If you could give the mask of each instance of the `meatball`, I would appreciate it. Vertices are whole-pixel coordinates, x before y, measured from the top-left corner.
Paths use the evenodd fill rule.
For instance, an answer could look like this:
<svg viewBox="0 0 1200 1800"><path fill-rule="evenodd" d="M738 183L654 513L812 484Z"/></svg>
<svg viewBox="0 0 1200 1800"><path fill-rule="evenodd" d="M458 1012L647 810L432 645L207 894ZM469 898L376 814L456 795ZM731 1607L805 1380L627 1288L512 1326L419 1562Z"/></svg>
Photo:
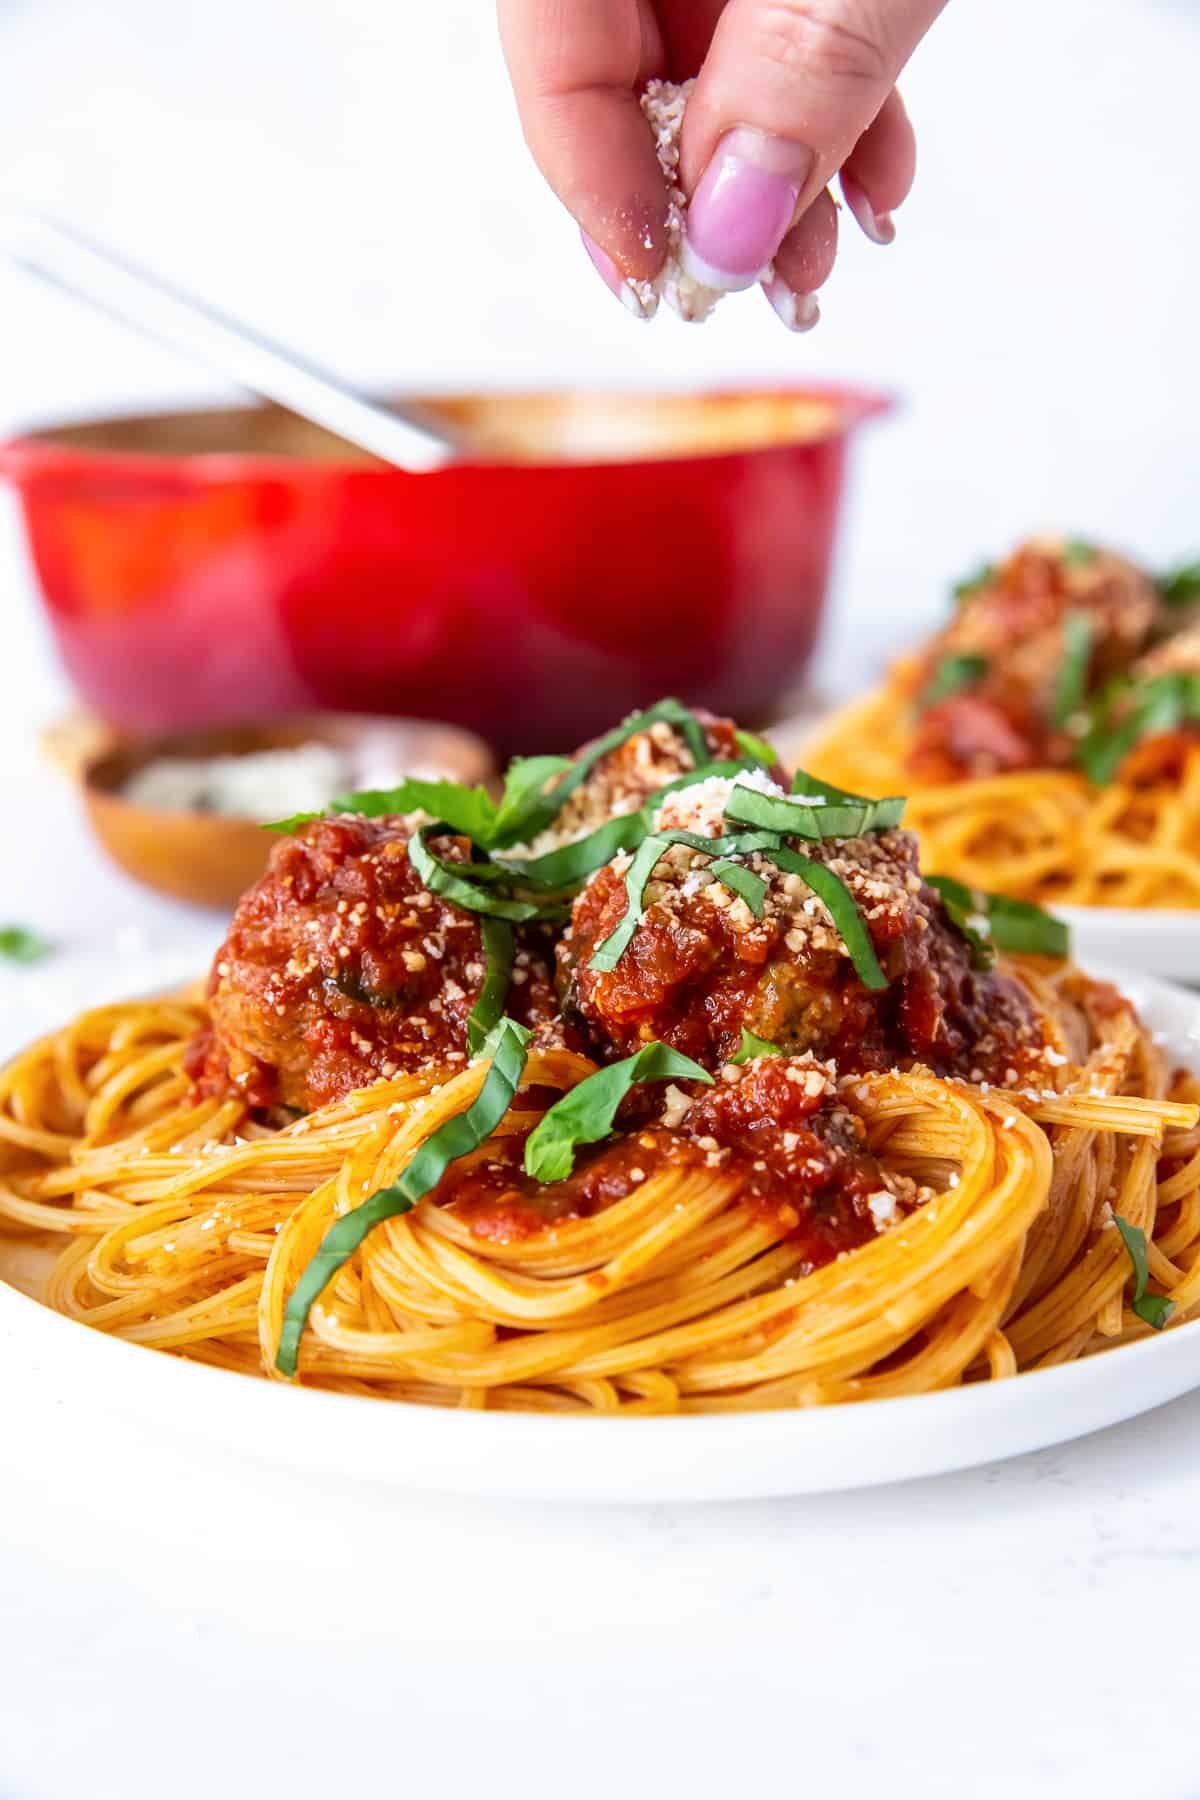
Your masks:
<svg viewBox="0 0 1200 1800"><path fill-rule="evenodd" d="M201 1092L233 1086L254 1105L312 1109L376 1080L437 1062L465 1062L467 1020L485 976L479 920L426 889L408 859L407 844L417 819L344 816L313 821L275 846L265 876L242 897L210 975L211 1036L191 1058L192 1075ZM539 931L520 934L508 1007L521 1022L551 1031L558 1015L547 954ZM468 840L442 836L431 846L443 860L467 860Z"/></svg>
<svg viewBox="0 0 1200 1800"><path fill-rule="evenodd" d="M1090 693L1127 668L1161 625L1163 605L1153 582L1133 564L1112 552L1050 538L1027 542L997 568L988 571L964 597L954 620L938 635L922 660L917 676L918 695L950 658L979 658L979 670L967 691L931 705L921 715L910 760L915 773L938 780L962 773L981 776L1020 768L1064 764L1071 760L1075 740L1052 725L1053 704L1066 650L1066 620L1070 614L1084 614L1091 628L1085 686Z"/></svg>
<svg viewBox="0 0 1200 1800"><path fill-rule="evenodd" d="M1007 977L974 969L967 940L950 925L938 896L920 880L913 836L895 830L858 839L804 843L803 851L838 874L854 896L889 984L882 991L867 989L826 906L797 874L781 871L766 855L750 854L746 865L767 883L761 918L711 874L709 856L681 843L666 848L645 890L643 916L616 967L608 972L589 967L591 954L625 917L627 856L617 857L594 876L576 900L569 928L557 951L565 1015L584 1030L602 1058L627 1055L654 1038L668 1043L715 1070L739 1050L743 1028L789 1052L835 1058L842 1069L867 1069L922 1062L944 1073L982 1072L990 1077L1024 1061L1039 1038L1023 991ZM714 781L663 803L659 826L685 823L709 836L720 823L719 790L731 784Z"/></svg>

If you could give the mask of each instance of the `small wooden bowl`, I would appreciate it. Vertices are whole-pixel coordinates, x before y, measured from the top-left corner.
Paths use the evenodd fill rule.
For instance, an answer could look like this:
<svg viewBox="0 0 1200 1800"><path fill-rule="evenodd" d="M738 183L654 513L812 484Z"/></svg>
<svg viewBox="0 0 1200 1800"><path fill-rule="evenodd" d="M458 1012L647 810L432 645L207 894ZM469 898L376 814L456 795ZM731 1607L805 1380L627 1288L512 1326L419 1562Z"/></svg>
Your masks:
<svg viewBox="0 0 1200 1800"><path fill-rule="evenodd" d="M223 815L151 808L133 803L121 791L134 772L152 762L169 757L199 758L319 744L340 750L370 752L372 762L404 772L436 773L467 782L489 782L496 776L495 758L482 740L460 729L429 722L347 714L313 713L256 724L195 732L150 740L134 740L94 719L74 717L51 729L43 743L49 758L77 779L92 828L112 860L139 882L175 898L227 910L262 875L275 838L256 821Z"/></svg>

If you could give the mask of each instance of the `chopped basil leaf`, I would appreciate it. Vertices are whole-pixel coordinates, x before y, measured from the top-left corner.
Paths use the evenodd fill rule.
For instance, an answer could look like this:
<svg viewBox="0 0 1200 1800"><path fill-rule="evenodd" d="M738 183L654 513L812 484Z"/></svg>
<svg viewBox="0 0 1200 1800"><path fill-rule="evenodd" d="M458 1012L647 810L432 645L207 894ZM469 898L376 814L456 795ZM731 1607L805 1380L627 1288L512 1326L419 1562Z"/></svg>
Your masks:
<svg viewBox="0 0 1200 1800"><path fill-rule="evenodd" d="M758 920L763 917L764 905L768 882L742 864L719 858L708 866L708 871L718 882L745 902L754 918Z"/></svg>
<svg viewBox="0 0 1200 1800"><path fill-rule="evenodd" d="M761 1057L778 1057L784 1054L783 1050L773 1042L758 1037L744 1026L741 1029L741 1043L739 1049L729 1060L732 1065L739 1065Z"/></svg>
<svg viewBox="0 0 1200 1800"><path fill-rule="evenodd" d="M988 672L988 659L981 654L965 652L946 656L939 662L918 698L918 708L926 709L977 685Z"/></svg>
<svg viewBox="0 0 1200 1800"><path fill-rule="evenodd" d="M1074 609L1067 615L1064 625L1063 659L1059 669L1051 711L1051 724L1060 731L1080 709L1085 699L1093 641L1092 623L1086 613Z"/></svg>
<svg viewBox="0 0 1200 1800"><path fill-rule="evenodd" d="M859 978L869 989L880 990L889 986L888 980L878 961L870 935L851 891L838 875L825 865L789 849L781 848L769 853L780 868L799 875L825 905L846 946Z"/></svg>
<svg viewBox="0 0 1200 1800"><path fill-rule="evenodd" d="M1147 1294L1149 1277L1146 1235L1143 1229L1132 1225L1121 1214L1114 1214L1114 1222L1122 1238L1132 1266L1134 1278L1134 1293L1131 1305L1134 1313L1155 1330L1162 1330L1175 1309L1175 1303L1165 1296Z"/></svg>
<svg viewBox="0 0 1200 1800"><path fill-rule="evenodd" d="M978 897L964 884L951 877L934 874L926 877L927 885L940 894L949 922L967 941L971 948L973 965L982 969L990 968L995 962L995 949L989 938L974 925L973 920L981 915L982 909L978 903Z"/></svg>
<svg viewBox="0 0 1200 1800"><path fill-rule="evenodd" d="M811 774L798 767L792 778L791 793L794 797L870 808L870 819L866 829L878 831L894 828L901 823L906 803L905 796L890 796L874 799L842 789Z"/></svg>
<svg viewBox="0 0 1200 1800"><path fill-rule="evenodd" d="M1157 584L1159 593L1164 603L1170 607L1182 607L1200 599L1200 561L1182 566L1160 577Z"/></svg>
<svg viewBox="0 0 1200 1800"><path fill-rule="evenodd" d="M29 963L39 960L49 954L53 946L31 929L20 925L0 926L0 957L16 962Z"/></svg>
<svg viewBox="0 0 1200 1800"><path fill-rule="evenodd" d="M484 915L479 922L485 963L485 977L466 1025L468 1051L472 1057L480 1054L491 1033L498 1025L503 1015L509 987L514 955L514 939L511 925L500 919Z"/></svg>
<svg viewBox="0 0 1200 1800"><path fill-rule="evenodd" d="M995 565L989 562L982 565L973 573L954 584L952 591L954 599L960 604L991 584L997 572Z"/></svg>
<svg viewBox="0 0 1200 1800"><path fill-rule="evenodd" d="M305 824L326 815L320 812L299 812L285 819L263 823L263 829L282 835L294 833Z"/></svg>
<svg viewBox="0 0 1200 1800"><path fill-rule="evenodd" d="M610 973L616 966L635 932L642 914L644 890L658 862L670 844L665 836L651 835L644 840L633 857L625 876L626 908L624 915L612 932L593 949L588 965L591 969Z"/></svg>
<svg viewBox="0 0 1200 1800"><path fill-rule="evenodd" d="M506 772L503 792L496 814L489 846L525 842L537 834L529 828L546 804L546 783L573 766L570 757L543 755L514 759Z"/></svg>
<svg viewBox="0 0 1200 1800"><path fill-rule="evenodd" d="M1097 554L1096 546L1084 540L1078 539L1068 539L1062 548L1062 561L1069 566L1083 566L1094 560Z"/></svg>
<svg viewBox="0 0 1200 1800"><path fill-rule="evenodd" d="M1092 722L1076 753L1076 760L1094 785L1104 785L1113 778L1127 755L1142 739L1180 729L1184 724L1200 722L1200 674L1178 671L1153 678L1133 686L1123 685L1102 697L1092 709Z"/></svg>
<svg viewBox="0 0 1200 1800"><path fill-rule="evenodd" d="M453 830L484 847L489 843L496 816L496 806L486 788L445 780L426 780L407 778L392 789L363 791L335 798L331 810L374 817L423 811Z"/></svg>
<svg viewBox="0 0 1200 1800"><path fill-rule="evenodd" d="M754 733L735 727L734 737L739 749L757 765L768 770L775 766L778 759L773 746L764 738Z"/></svg>
<svg viewBox="0 0 1200 1800"><path fill-rule="evenodd" d="M465 871L476 874L482 869L487 871L484 880L494 879L488 865L450 863L437 857L429 850L425 838L427 827L421 827L409 841L408 852L413 867L427 888L464 910L516 922L529 921L544 914L537 903L511 898L477 886Z"/></svg>
<svg viewBox="0 0 1200 1800"><path fill-rule="evenodd" d="M998 949L1015 953L1034 954L1061 959L1069 955L1070 939L1067 924L1030 902L996 894L986 896L986 911L991 939Z"/></svg>
<svg viewBox="0 0 1200 1800"><path fill-rule="evenodd" d="M297 1371L299 1346L312 1306L331 1280L379 1222L412 1210L439 1182L451 1163L479 1148L502 1121L516 1093L526 1065L529 1031L508 1017L502 1018L480 1053L491 1058L491 1064L477 1098L466 1111L447 1120L417 1150L398 1179L332 1224L288 1300L275 1366L284 1374L292 1377Z"/></svg>
<svg viewBox="0 0 1200 1800"><path fill-rule="evenodd" d="M496 863L520 882L557 889L576 886L622 851L635 849L647 834L647 826L642 813L634 813L611 820L583 838L536 858L525 861L505 861Z"/></svg>
<svg viewBox="0 0 1200 1800"><path fill-rule="evenodd" d="M731 793L725 807L726 819L758 825L779 833L814 840L858 837L865 833L888 828L899 821L904 805L903 799L830 801L820 797L814 805L796 798L770 795L748 786L738 785Z"/></svg>
<svg viewBox="0 0 1200 1800"><path fill-rule="evenodd" d="M524 1169L531 1178L544 1182L562 1181L572 1173L576 1146L602 1140L611 1132L618 1107L637 1082L688 1079L711 1085L714 1078L697 1063L661 1042L653 1042L624 1060L588 1076L547 1110L525 1144Z"/></svg>
<svg viewBox="0 0 1200 1800"><path fill-rule="evenodd" d="M691 712L675 699L668 698L641 712L632 715L598 740L582 755L570 763L567 771L549 792L535 801L524 820L521 839L509 833L507 842L528 841L551 824L567 800L584 782L601 759L624 744L629 738L659 722L670 724L679 730L697 768L707 761L709 754L703 727Z"/></svg>

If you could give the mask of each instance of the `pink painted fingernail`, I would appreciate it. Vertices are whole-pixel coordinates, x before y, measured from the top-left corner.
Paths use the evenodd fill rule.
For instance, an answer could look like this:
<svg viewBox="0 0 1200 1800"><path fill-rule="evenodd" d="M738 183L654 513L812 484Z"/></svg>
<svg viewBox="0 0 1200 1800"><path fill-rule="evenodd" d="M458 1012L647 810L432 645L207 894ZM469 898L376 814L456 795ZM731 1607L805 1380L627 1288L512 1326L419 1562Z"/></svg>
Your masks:
<svg viewBox="0 0 1200 1800"><path fill-rule="evenodd" d="M585 250L604 283L634 317L644 321L652 318L657 310L658 298L649 284L645 282L635 283L625 277L609 254L581 228L580 234Z"/></svg>
<svg viewBox="0 0 1200 1800"><path fill-rule="evenodd" d="M798 198L808 179L814 162L813 152L799 143L741 126L722 137L689 205L680 259L687 274L704 285L727 292L747 288L762 277L792 223Z"/></svg>
<svg viewBox="0 0 1200 1800"><path fill-rule="evenodd" d="M865 236L872 242L882 247L894 242L896 227L891 213L876 213L862 185L849 172L843 171L840 178L843 195L849 209Z"/></svg>
<svg viewBox="0 0 1200 1800"><path fill-rule="evenodd" d="M799 333L810 331L820 320L820 307L815 295L797 293L777 274L762 283L763 291L776 314L788 330Z"/></svg>

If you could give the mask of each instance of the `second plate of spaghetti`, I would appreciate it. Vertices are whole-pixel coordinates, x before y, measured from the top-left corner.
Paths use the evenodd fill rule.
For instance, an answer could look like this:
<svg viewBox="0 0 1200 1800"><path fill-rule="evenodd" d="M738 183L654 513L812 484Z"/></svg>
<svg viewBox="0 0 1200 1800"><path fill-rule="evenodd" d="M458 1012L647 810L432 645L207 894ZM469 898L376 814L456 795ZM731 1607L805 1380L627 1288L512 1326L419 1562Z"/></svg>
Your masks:
<svg viewBox="0 0 1200 1800"><path fill-rule="evenodd" d="M788 787L766 742L666 701L569 759L530 758L512 767L502 797L441 782L344 797L331 816L283 821L267 875L241 901L203 993L102 1006L18 1053L0 1078L0 1220L45 1260L39 1299L4 1296L0 1331L162 1401L171 1384L231 1442L259 1445L305 1433L366 1449L366 1474L403 1462L414 1484L629 1498L837 1487L1000 1455L1123 1417L1200 1379L1188 1318L1200 1303L1200 1086L1180 1049L1198 1028L1193 1001L1146 989L1150 1005L1071 964L1062 926L1032 905L922 875L899 797L871 801L800 771ZM573 1471L551 1474L555 1431Z"/></svg>

